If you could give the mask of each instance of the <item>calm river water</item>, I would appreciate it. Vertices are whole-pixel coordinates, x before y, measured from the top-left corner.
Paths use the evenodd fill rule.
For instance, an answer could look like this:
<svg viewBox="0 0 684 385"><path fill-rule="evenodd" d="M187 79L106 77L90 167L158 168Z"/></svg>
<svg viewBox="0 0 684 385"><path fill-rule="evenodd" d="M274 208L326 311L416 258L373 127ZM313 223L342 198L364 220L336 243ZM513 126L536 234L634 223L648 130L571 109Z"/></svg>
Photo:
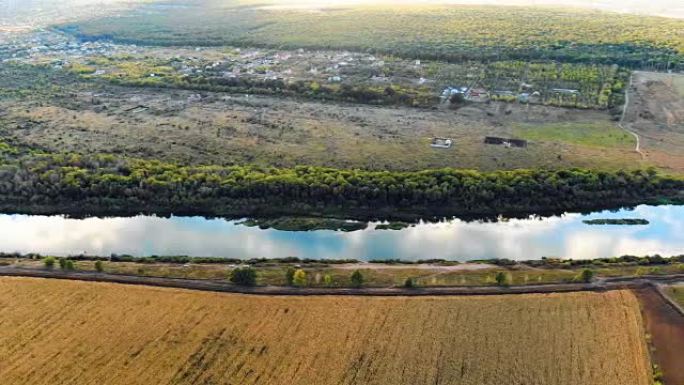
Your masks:
<svg viewBox="0 0 684 385"><path fill-rule="evenodd" d="M102 218L72 219L56 216L0 215L0 251L64 255L85 253L98 255L129 254L142 256L159 255L223 256L236 258L297 256L304 258L354 258L363 260L393 258L412 259L443 258L462 261L483 258L537 259L542 257L589 258L625 255L661 254L665 256L684 254L684 206L640 206L631 211L599 212L588 215L572 214L546 218L514 219L494 223L466 222L457 219L440 223L424 223L400 230L375 230L372 223L367 229L348 233L332 231L291 232L242 226L238 221L192 217L161 218L150 216L141 216L126 218ZM584 225L583 220L598 218L643 218L651 222L648 226Z"/></svg>

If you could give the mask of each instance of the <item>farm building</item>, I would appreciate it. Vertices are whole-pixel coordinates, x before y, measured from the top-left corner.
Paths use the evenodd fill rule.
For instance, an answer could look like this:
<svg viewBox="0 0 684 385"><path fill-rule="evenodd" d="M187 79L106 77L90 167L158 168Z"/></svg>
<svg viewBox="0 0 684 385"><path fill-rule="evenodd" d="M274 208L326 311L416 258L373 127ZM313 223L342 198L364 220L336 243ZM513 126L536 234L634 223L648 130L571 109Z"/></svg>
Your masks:
<svg viewBox="0 0 684 385"><path fill-rule="evenodd" d="M443 90L441 95L440 98L443 102L449 101L453 95L462 95L464 100L465 99L467 94L466 94L468 90L468 87L455 87L449 86Z"/></svg>
<svg viewBox="0 0 684 385"><path fill-rule="evenodd" d="M435 148L439 148L446 149L451 148L452 144L453 144L453 140L449 138L444 138L436 137L434 138L433 138L431 143L431 147Z"/></svg>
<svg viewBox="0 0 684 385"><path fill-rule="evenodd" d="M559 94L562 94L575 95L580 93L580 91L575 89L570 89L554 88L556 89L552 89L552 92Z"/></svg>
<svg viewBox="0 0 684 385"><path fill-rule="evenodd" d="M498 137L486 136L484 142L485 144L502 145L508 147L513 147L526 148L528 143L526 140L518 139L504 138Z"/></svg>
<svg viewBox="0 0 684 385"><path fill-rule="evenodd" d="M478 102L479 101L484 101L488 100L489 96L489 94L487 90L483 88L470 88L466 93L466 100Z"/></svg>

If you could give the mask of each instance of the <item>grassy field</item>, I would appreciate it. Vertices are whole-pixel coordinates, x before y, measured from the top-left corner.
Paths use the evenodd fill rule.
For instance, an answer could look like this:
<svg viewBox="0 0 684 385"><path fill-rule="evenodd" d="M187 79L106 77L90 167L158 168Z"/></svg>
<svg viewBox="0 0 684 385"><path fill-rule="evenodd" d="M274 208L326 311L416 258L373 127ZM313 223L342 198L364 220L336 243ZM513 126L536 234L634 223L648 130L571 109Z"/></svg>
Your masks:
<svg viewBox="0 0 684 385"><path fill-rule="evenodd" d="M507 283L513 285L525 285L547 283L582 282L581 272L586 268L592 269L597 277L609 277L678 274L684 273L684 264L674 262L667 264L647 266L631 265L619 266L599 265L571 268L535 267L519 264L506 268L489 264L445 265L406 265L364 264L356 265L344 264L308 263L303 265L282 263L265 262L254 266L257 272L257 285L284 286L288 284L286 280L286 270L293 268L305 270L307 287L347 287L351 285L350 276L357 269L363 274L365 287L382 287L403 286L410 277L416 286L424 287L439 286L479 286L496 285L496 274L503 271L506 275ZM105 261L102 265L104 272L114 274L138 275L154 277L223 280L229 278L234 265L226 264L109 262ZM45 266L40 259L24 259L0 258L0 265L15 265L20 267L41 269ZM75 261L75 269L83 271L95 271L95 261ZM324 276L330 276L330 284L325 282Z"/></svg>
<svg viewBox="0 0 684 385"><path fill-rule="evenodd" d="M683 307L684 307L684 285L673 285L668 287L666 291L667 291L670 296Z"/></svg>
<svg viewBox="0 0 684 385"><path fill-rule="evenodd" d="M542 125L520 124L514 126L514 133L522 138L533 141L560 142L582 146L597 147L625 148L630 149L634 148L635 142L635 138L615 125L605 122L582 122L574 123L563 122L559 123L550 123Z"/></svg>
<svg viewBox="0 0 684 385"><path fill-rule="evenodd" d="M117 285L14 278L0 278L0 302L5 310L0 315L4 331L0 336L0 379L13 385L108 384L360 384L494 384L507 383L649 385L651 374L639 306L634 295L626 291L502 297L380 298L340 297L255 297Z"/></svg>
<svg viewBox="0 0 684 385"><path fill-rule="evenodd" d="M80 80L73 75L35 68L4 66L0 71L7 76L0 79L0 107L5 112L0 118L0 137L15 143L55 152L74 152L82 154L108 153L187 164L250 164L285 167L303 165L390 170L413 170L448 167L489 170L544 167L549 168L583 167L613 170L644 166L626 138L622 146L619 130L607 112L557 108L548 106L495 103L467 106L455 111L444 109L435 110L327 103L271 96L227 95L223 93L203 93L201 103L187 102L195 92L182 90L120 87ZM533 142L525 150L484 144L484 136L516 137L516 127L525 127ZM430 139L436 136L453 138L456 144L448 150L430 148ZM550 138L563 129L572 133L569 140ZM594 137L606 139L605 143L584 145ZM145 105L147 110L135 111L137 105ZM668 164L669 156L654 166ZM41 81L32 84L32 77Z"/></svg>

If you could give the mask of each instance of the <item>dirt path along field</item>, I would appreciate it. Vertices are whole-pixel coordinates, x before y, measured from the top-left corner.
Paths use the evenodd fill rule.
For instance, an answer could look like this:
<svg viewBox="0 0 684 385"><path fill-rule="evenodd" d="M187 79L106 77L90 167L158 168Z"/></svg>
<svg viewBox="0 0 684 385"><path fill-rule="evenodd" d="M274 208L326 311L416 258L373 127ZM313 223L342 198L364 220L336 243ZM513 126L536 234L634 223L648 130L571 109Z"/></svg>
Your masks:
<svg viewBox="0 0 684 385"><path fill-rule="evenodd" d="M353 385L535 384L554 385L598 384L607 385L650 385L650 366L638 303L631 291L612 291L603 293L537 294L509 296L431 297L252 296L101 283L2 277L0 283L0 383L16 385L147 385L166 384Z"/></svg>

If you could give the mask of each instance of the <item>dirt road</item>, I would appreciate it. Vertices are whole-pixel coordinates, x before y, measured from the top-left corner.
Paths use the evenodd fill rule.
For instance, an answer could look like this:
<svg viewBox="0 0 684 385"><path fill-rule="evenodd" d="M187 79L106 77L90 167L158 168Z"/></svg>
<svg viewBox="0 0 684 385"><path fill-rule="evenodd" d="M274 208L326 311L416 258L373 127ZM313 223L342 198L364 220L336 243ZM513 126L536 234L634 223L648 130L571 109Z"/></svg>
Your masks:
<svg viewBox="0 0 684 385"><path fill-rule="evenodd" d="M655 348L652 354L652 359L661 367L664 383L668 385L684 385L684 359L681 355L684 351L684 317L659 293L655 287L646 287L635 291L640 302L647 330L651 337L651 344Z"/></svg>

